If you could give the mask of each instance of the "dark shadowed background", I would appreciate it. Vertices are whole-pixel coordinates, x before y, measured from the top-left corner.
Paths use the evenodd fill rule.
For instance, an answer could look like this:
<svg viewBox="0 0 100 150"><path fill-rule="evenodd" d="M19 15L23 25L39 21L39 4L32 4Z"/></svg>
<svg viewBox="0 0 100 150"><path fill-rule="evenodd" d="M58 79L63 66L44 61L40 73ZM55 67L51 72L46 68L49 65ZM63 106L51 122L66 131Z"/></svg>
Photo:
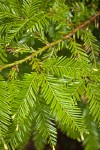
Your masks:
<svg viewBox="0 0 100 150"><path fill-rule="evenodd" d="M82 143L77 141L78 140L74 140L69 138L64 134L60 131L59 130L57 143L56 150L83 150ZM27 144L24 150L35 150L34 145L34 143L31 138L28 144ZM49 145L48 144L45 148L45 150L52 150L52 147L51 149Z"/></svg>

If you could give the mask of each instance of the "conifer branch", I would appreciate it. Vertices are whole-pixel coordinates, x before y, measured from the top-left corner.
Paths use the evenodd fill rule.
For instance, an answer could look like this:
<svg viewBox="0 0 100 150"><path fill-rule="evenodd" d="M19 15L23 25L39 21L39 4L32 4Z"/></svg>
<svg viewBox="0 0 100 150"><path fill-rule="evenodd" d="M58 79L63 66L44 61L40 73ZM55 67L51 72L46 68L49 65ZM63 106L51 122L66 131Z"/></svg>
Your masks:
<svg viewBox="0 0 100 150"><path fill-rule="evenodd" d="M78 30L83 28L88 25L93 21L99 16L100 16L100 12L97 13L97 14L93 16L89 19L83 23L78 26L77 28L73 29L73 31L63 37L63 38L53 42L49 44L48 44L42 48L41 48L35 52L25 58L21 60L15 61L14 63L8 64L5 65L0 67L0 71L4 70L3 69L18 65L29 60L30 60L42 52L48 49L49 48L54 46L62 42L67 39L68 39L75 34Z"/></svg>

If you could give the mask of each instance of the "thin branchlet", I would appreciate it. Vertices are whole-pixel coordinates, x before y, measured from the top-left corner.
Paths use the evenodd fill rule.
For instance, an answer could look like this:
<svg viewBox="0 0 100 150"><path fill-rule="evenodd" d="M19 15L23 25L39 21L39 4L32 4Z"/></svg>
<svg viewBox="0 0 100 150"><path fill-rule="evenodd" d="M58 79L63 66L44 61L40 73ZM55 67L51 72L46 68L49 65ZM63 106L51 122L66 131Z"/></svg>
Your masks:
<svg viewBox="0 0 100 150"><path fill-rule="evenodd" d="M64 41L65 40L69 39L71 36L75 34L78 30L83 28L88 25L93 21L99 16L100 16L100 12L97 12L96 15L93 16L89 19L83 23L78 26L77 28L73 29L73 31L63 37L63 38L49 44L48 44L42 48L41 48L35 52L28 56L23 59L16 61L13 63L7 64L0 67L0 71L2 71L2 70L13 66L18 65L31 59L37 56L37 55L51 47L52 47Z"/></svg>

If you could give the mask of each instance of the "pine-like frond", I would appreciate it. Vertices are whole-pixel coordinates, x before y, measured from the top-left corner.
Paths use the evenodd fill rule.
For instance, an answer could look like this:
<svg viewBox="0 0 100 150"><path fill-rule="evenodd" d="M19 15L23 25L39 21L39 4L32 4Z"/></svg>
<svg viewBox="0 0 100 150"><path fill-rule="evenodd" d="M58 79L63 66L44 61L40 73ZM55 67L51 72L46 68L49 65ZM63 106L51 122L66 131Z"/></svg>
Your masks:
<svg viewBox="0 0 100 150"><path fill-rule="evenodd" d="M42 85L42 91L41 91L44 96L45 100L46 98L46 103L50 105L51 108L53 113L54 113L55 117L58 120L60 120L64 123L62 124L67 124L74 130L78 130L80 132L84 132L85 130L85 126L83 122L84 122L82 118L81 111L77 104L75 104L71 96L68 95L66 87L65 87L63 82L62 81L62 80L55 78L51 76L46 77L45 75L43 79L44 81Z"/></svg>
<svg viewBox="0 0 100 150"><path fill-rule="evenodd" d="M48 43L47 40L47 38L46 38L44 33L49 24L49 22L48 15L42 11L41 11L37 12L37 13L32 20L31 24L32 22L32 26L30 27L30 31L33 32L34 32L35 39L36 38L37 38L41 41L46 44Z"/></svg>
<svg viewBox="0 0 100 150"><path fill-rule="evenodd" d="M17 99L19 99L17 106L16 112L15 115L16 117L19 116L19 119L18 119L20 123L20 119L24 118L27 113L29 112L30 108L34 106L35 100L36 100L35 93L37 93L38 88L37 84L36 80L37 82L37 74L35 73L27 75L26 75L23 81L22 82L20 81L16 81L19 82L15 84L18 84L20 88L20 93L19 91ZM16 106L16 105L12 103L12 106ZM13 101L16 103L17 103L17 101ZM21 115L18 115L19 114Z"/></svg>
<svg viewBox="0 0 100 150"><path fill-rule="evenodd" d="M100 140L99 136L100 132L99 134L98 129L96 122L94 122L93 117L89 114L89 110L88 107L84 108L83 113L83 114L85 122L86 125L89 132L88 134L84 135L84 139L83 144L85 148L85 150L99 150L100 148Z"/></svg>
<svg viewBox="0 0 100 150"><path fill-rule="evenodd" d="M8 1L10 0L6 0L4 4L5 4L5 8L6 7L8 6L10 9L10 11L14 14L15 14L21 17L22 13L22 8L23 0L12 0Z"/></svg>
<svg viewBox="0 0 100 150"><path fill-rule="evenodd" d="M37 129L37 126L34 127L33 136L34 145L36 149L37 150L44 150L45 146L47 143L47 142L44 138L39 132Z"/></svg>
<svg viewBox="0 0 100 150"><path fill-rule="evenodd" d="M66 31L67 27L66 29L67 24L65 27L66 21L68 21L66 22L70 21L70 20L72 16L72 15L68 6L64 4L64 2L55 1L55 2L52 9L53 13L54 14L50 17L52 17L52 21L54 21L54 23L58 23L59 22L60 23L61 21L62 25L57 25L56 30L58 30L62 28L62 26L63 26L65 30L62 30L66 32L67 30ZM58 14L58 18L57 16Z"/></svg>
<svg viewBox="0 0 100 150"><path fill-rule="evenodd" d="M100 126L100 83L99 82L97 83L92 82L94 83L89 83L87 89L87 95L89 104L90 108L89 106L90 112L94 117L96 121L97 120L99 123Z"/></svg>
<svg viewBox="0 0 100 150"><path fill-rule="evenodd" d="M86 74L90 72L90 70L89 70L91 66L84 61L78 60L75 61L74 59L70 59L65 57L58 57L60 58L55 58L49 59L46 61L45 62L43 65L43 66L47 72L51 72L50 73L55 75L55 74L59 76L63 76L65 75L71 77L69 76L73 77L77 77L79 78L82 74L83 76L88 75Z"/></svg>
<svg viewBox="0 0 100 150"><path fill-rule="evenodd" d="M34 16L34 14L35 16L38 11L39 13L39 7L41 3L41 0L23 0L23 8L22 6L23 10L23 15L24 13L25 18L30 18Z"/></svg>
<svg viewBox="0 0 100 150"><path fill-rule="evenodd" d="M73 56L79 59L81 59L87 61L88 61L88 56L85 51L82 47L82 45L76 42L75 39L70 39L68 43L68 47L72 53Z"/></svg>
<svg viewBox="0 0 100 150"><path fill-rule="evenodd" d="M37 1L39 0L32 1L34 0L29 0L21 2L16 0L12 0L12 1L8 3L8 2L3 4L3 9L1 3L2 14L0 15L1 23L2 23L1 30L1 37L5 37L6 43L7 44L9 44L15 41L18 42L22 35L28 32L29 32L30 29L32 33L37 31L40 32L41 37L43 33L43 28L48 24L47 17L47 16L44 12L39 10L39 7L41 3L41 0ZM8 11L8 16L7 14L5 18L4 16L3 18L3 13L5 16L6 10L7 9ZM20 11L17 14L16 9ZM7 7L7 3L9 4ZM9 11L9 7L11 7L10 9ZM21 7L21 9L18 8ZM44 37L43 35L42 39Z"/></svg>
<svg viewBox="0 0 100 150"><path fill-rule="evenodd" d="M11 122L11 117L10 119L11 114L9 102L7 88L7 83L5 81L1 80L0 83L0 149L5 149L6 145L6 138L8 137L8 133L9 127L11 123L10 120Z"/></svg>
<svg viewBox="0 0 100 150"><path fill-rule="evenodd" d="M3 50L5 49L0 48L0 65L2 65L7 62L7 57L6 59L7 55L5 51Z"/></svg>
<svg viewBox="0 0 100 150"><path fill-rule="evenodd" d="M86 50L89 55L90 59L94 64L94 67L96 67L96 62L97 64L96 60L97 62L97 57L100 50L98 44L97 45L97 40L95 36L90 32L92 31L87 30L86 32L85 30L84 37L84 45Z"/></svg>
<svg viewBox="0 0 100 150"><path fill-rule="evenodd" d="M27 24L29 20L18 20L20 21L16 21L8 27L10 27L10 29L8 29L6 37L6 40L9 45L11 43L15 40L17 43L20 37L22 33L23 34L24 29Z"/></svg>
<svg viewBox="0 0 100 150"><path fill-rule="evenodd" d="M5 1L6 2L1 1L3 2L0 1L0 27L4 22L7 23L11 21L12 22L13 21L15 20L13 19L17 17L17 18L19 17L15 14L13 12L10 8L7 2ZM10 20L6 20L9 18L10 18ZM12 20L11 20L11 19L12 19Z"/></svg>
<svg viewBox="0 0 100 150"><path fill-rule="evenodd" d="M8 135L9 135L7 139L6 140L6 145L8 149L8 150L12 150L10 149L14 150L17 149L22 150L24 147L27 142L28 144L28 142L30 138L33 127L33 123L34 117L32 113L34 111L34 107L32 110L31 108L27 116L23 119L23 123L19 122L21 123L17 124L17 121L13 120L15 118L12 118L12 122L9 128L9 130Z"/></svg>
<svg viewBox="0 0 100 150"><path fill-rule="evenodd" d="M35 125L39 135L40 133L46 141L48 138L48 142L49 142L51 146L55 146L57 141L56 142L57 138L57 132L56 130L53 116L51 115L50 108L46 105L44 100L42 96L37 96L36 106L35 111L36 125Z"/></svg>
<svg viewBox="0 0 100 150"><path fill-rule="evenodd" d="M22 82L17 80L17 81L11 83L9 86L8 93L9 91L9 99L11 104L12 116L12 123L10 127L10 131L9 136L10 134L9 140L8 138L7 143L8 147L11 146L13 150L18 147L19 143L24 141L25 141L26 136L25 134L31 135L29 131L26 132L27 127L28 128L30 129L31 124L30 123L32 120L33 116L30 115L30 111L32 110L33 112L35 105L36 98L35 95L36 91L37 93L38 87L36 82L37 78L37 74L33 73L34 74L26 75L23 81ZM29 115L30 117L30 118L28 117ZM20 142L19 141L20 139Z"/></svg>
<svg viewBox="0 0 100 150"><path fill-rule="evenodd" d="M83 21L90 16L91 16L95 13L93 8L91 8L91 12L89 8L90 7L85 6L88 5L84 3L88 1L83 1L85 2L81 1L73 1L73 5L72 3L73 7L72 6L73 13L75 11L74 17L73 20L75 23L77 19L78 24L81 20L81 23ZM86 14L86 12L87 12L87 13Z"/></svg>

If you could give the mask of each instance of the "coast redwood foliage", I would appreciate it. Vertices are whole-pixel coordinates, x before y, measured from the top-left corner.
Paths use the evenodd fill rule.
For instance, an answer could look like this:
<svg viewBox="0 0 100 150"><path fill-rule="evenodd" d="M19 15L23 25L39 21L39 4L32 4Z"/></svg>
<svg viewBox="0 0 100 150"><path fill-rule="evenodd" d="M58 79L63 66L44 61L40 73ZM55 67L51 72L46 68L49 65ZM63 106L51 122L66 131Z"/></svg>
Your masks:
<svg viewBox="0 0 100 150"><path fill-rule="evenodd" d="M100 10L100 0L25 0L0 0L0 150L22 150L28 142L31 136L33 140L36 150L44 150L45 144L50 144L52 150L56 150L57 138L57 129L59 129L70 138L75 139L83 143L84 150L100 150Z"/></svg>

